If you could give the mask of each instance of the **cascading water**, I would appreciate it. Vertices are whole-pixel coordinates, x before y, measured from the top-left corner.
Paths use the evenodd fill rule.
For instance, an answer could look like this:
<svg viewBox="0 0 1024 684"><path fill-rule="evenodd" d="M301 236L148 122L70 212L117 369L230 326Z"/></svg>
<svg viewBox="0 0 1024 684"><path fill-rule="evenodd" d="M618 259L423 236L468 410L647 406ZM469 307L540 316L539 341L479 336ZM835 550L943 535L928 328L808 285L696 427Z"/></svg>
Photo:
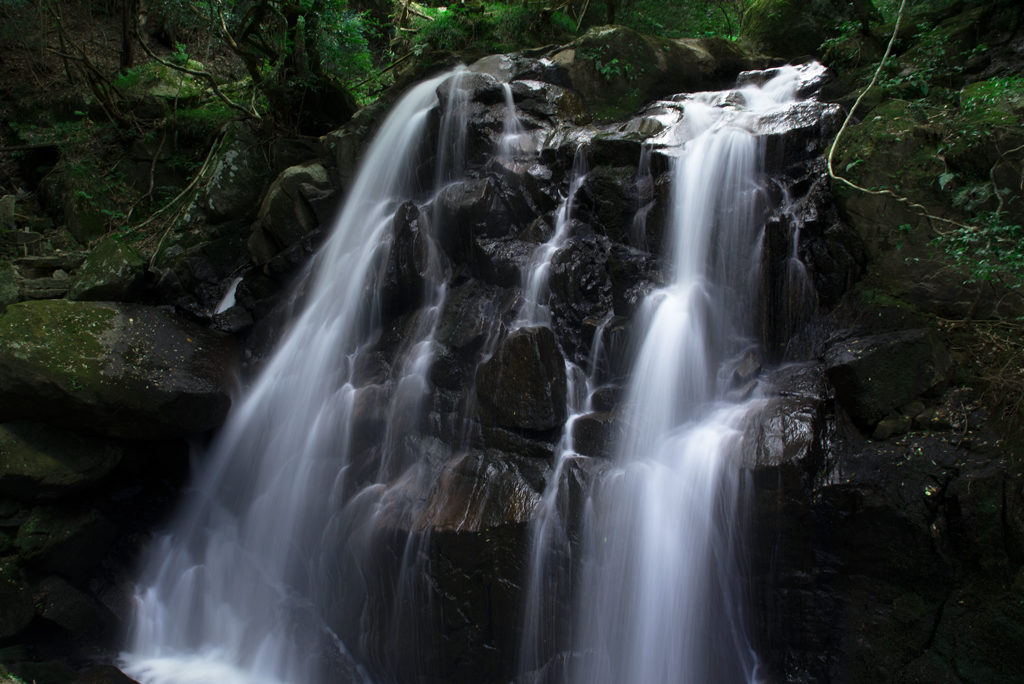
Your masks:
<svg viewBox="0 0 1024 684"><path fill-rule="evenodd" d="M479 177L502 165L505 178L551 179L551 171L536 167L537 129L525 130L506 82L501 134L492 134L494 164L469 169L478 139L466 135L473 103L460 70L421 83L397 104L367 152L347 202L306 281L300 315L220 433L179 518L153 549L138 590L135 631L124 659L125 670L145 684L315 684L329 682L444 680L432 630L457 621L423 619L439 595L429 538L435 529L454 535L472 528L488 543L485 509L504 506L476 480L456 511L441 498L459 487L466 462L501 473L524 454L486 443L473 389L442 400L431 371L453 289L477 285L458 261L478 226L442 226L450 212L480 220L477 204L459 214L451 206L478 200L503 209L486 191L499 182ZM524 617L518 669L523 678L582 682L736 682L753 678L757 660L747 643L736 583L740 476L736 458L744 428L761 401L749 392L730 402L730 365L753 349L763 203L755 120L794 96L799 69L793 67L760 88L688 96L673 106L682 118L645 145L638 173L633 241L644 246L648 213L656 210L650 151L671 156L675 178L671 211L667 284L648 295L633 323L638 335L630 382L619 402L617 456L592 479L582 507L568 483L575 461L574 422L599 404L594 398L606 366L603 335L615 312L608 309L595 321L589 363L566 363L566 423L513 430L486 424L518 444L554 443L555 462L513 467L547 474L547 487L512 478L514 523L534 520L523 604L510 612ZM558 328L550 301L553 258L568 245L588 240L573 219L577 196L587 179L586 144L577 146L560 194L544 195L552 238L537 246L530 215L498 237L520 251L517 306L502 311L485 284L477 311L491 320L453 323L467 339L464 362L471 368L445 387L454 395L505 338L527 334L526 328ZM550 628L552 610L573 616ZM552 651L568 654L551 670ZM394 280L407 280L399 297ZM434 168L424 166L434 146Z"/></svg>
<svg viewBox="0 0 1024 684"><path fill-rule="evenodd" d="M374 270L386 257L396 210L402 199L417 195L414 174L430 110L436 106L438 86L450 76L446 74L416 86L394 109L372 144L329 241L318 256L302 312L252 388L231 415L208 456L209 462L171 532L156 545L138 591L135 633L124 659L126 671L144 683L304 683L363 679L366 674L347 662L345 644L323 615L337 602L358 610L359 587L349 586L341 600L331 593L345 560L370 552L374 516L404 516L403 483L420 475L399 442L414 427L423 393L432 331L445 289L429 236L421 235L428 249L423 279L423 305L387 385L375 384L363 351L379 333L379 300L366 294L375 291ZM383 439L374 456L353 462L361 403L384 404ZM460 168L464 120L450 111L443 116L456 131L445 138L436 178L442 183ZM359 573L345 577L353 586ZM448 104L459 107L457 94Z"/></svg>
<svg viewBox="0 0 1024 684"><path fill-rule="evenodd" d="M525 272L523 291L523 300L516 325L544 325L550 322L550 313L547 305L549 276L552 258L558 250L562 248L571 230L574 200L586 176L586 158L582 146L576 150L569 180L569 187L556 212L556 223L554 231L550 239L536 249Z"/></svg>
<svg viewBox="0 0 1024 684"><path fill-rule="evenodd" d="M647 296L634 323L637 348L621 412L621 432L614 465L596 477L587 496L577 559L568 536L566 463L578 458L569 447L561 452L534 530L520 669L544 681L601 682L756 682L757 658L748 641L744 624L739 545L742 511L740 461L744 431L765 401L748 391L743 401L729 401L732 366L756 345L756 303L765 212L757 121L795 99L799 83L814 67L783 69L763 87L681 97L683 119L656 139L673 158L674 185L669 217L669 283ZM564 637L549 617L570 582L574 616ZM557 656L559 639L569 646Z"/></svg>

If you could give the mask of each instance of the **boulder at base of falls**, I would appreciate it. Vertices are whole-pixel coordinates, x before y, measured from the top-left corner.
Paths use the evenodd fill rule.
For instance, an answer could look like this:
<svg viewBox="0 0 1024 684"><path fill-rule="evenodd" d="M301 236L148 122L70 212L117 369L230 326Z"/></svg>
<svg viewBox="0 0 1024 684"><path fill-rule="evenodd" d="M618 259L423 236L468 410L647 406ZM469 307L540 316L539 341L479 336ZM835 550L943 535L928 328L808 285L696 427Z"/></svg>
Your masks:
<svg viewBox="0 0 1024 684"><path fill-rule="evenodd" d="M949 352L935 334L923 329L919 329L842 339L832 344L825 352L828 378L835 387L837 399L860 428L870 432L889 412L910 402L921 395L944 385L948 379L951 363Z"/></svg>
<svg viewBox="0 0 1024 684"><path fill-rule="evenodd" d="M233 356L230 338L180 319L158 308L136 305L46 300L13 304L0 319L0 385L5 389L0 399L0 420L33 419L118 437L157 439L207 431L220 425L230 405L228 385Z"/></svg>
<svg viewBox="0 0 1024 684"><path fill-rule="evenodd" d="M539 432L549 431L561 426L567 418L566 398L567 384L564 360L552 331L546 327L526 327L514 331L500 344L494 355L480 366L476 376L476 388L482 423L489 425Z"/></svg>

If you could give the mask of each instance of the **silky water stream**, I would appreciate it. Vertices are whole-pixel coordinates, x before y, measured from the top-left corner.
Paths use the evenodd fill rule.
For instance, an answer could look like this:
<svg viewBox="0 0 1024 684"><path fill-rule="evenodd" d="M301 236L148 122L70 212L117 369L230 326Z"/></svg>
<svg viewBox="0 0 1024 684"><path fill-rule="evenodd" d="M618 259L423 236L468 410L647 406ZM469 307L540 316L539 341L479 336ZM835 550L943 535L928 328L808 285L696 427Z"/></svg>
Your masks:
<svg viewBox="0 0 1024 684"><path fill-rule="evenodd" d="M413 527L445 457L424 457L406 437L421 429L437 326L453 274L435 242L438 219L431 203L465 172L467 109L459 69L417 85L395 106L372 143L339 217L307 276L299 313L263 370L231 411L170 530L154 542L137 588L135 626L122 661L125 671L145 684L316 684L321 682L406 681L417 656L389 643L365 643L366 634L385 634L364 604L386 582L394 605L385 611L392 630L415 622L424 582L414 541L406 543L397 576L381 579L368 569L388 530ZM654 207L647 187L642 212L668 211L666 284L648 294L632 324L634 344L628 385L622 389L614 460L589 484L576 540L569 537L565 472L574 459L572 424L601 384L602 322L586 369L568 363L570 415L533 522L521 610L523 624L518 667L525 680L589 682L736 682L756 680L757 659L745 635L739 545L742 505L739 454L743 431L762 402L755 390L731 397L729 365L756 348L756 302L765 212L758 119L793 100L804 73L796 67L783 69L763 86L678 97L676 121L647 143L638 176L648 181L651 149L669 156L674 179L670 207ZM418 226L420 299L385 378L375 371L374 345L387 327L384 268L402 215L413 215ZM523 266L520 306L509 318L510 329L550 324L548 278L549 263L572 231L573 201L587 173L585 149L579 147L554 217L554 231ZM536 143L515 116L512 90L504 84L505 130L493 154L506 163L534 153ZM380 419L372 445L356 445L368 405ZM551 634L549 612L569 607L565 633ZM437 140L432 174L421 169L428 140ZM438 111L438 88L450 89L442 111Z"/></svg>

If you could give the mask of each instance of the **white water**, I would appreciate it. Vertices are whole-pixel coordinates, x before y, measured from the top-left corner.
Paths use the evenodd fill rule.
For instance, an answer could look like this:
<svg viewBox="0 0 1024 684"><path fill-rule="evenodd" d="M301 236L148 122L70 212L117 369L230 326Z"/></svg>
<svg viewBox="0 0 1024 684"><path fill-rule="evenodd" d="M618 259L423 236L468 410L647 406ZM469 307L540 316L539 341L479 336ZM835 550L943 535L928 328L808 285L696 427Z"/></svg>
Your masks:
<svg viewBox="0 0 1024 684"><path fill-rule="evenodd" d="M535 250L524 274L523 297L515 327L530 325L548 325L550 321L550 309L548 304L550 271L553 257L565 244L571 233L574 202L577 194L585 179L587 168L584 150L581 146L575 151L572 169L569 178L569 186L556 212L556 224L552 236Z"/></svg>
<svg viewBox="0 0 1024 684"><path fill-rule="evenodd" d="M517 156L528 155L532 153L532 140L526 132L519 119L515 106L512 88L509 83L502 83L505 107L505 115L503 125L503 133L499 145L499 157L506 161L513 161Z"/></svg>
<svg viewBox="0 0 1024 684"><path fill-rule="evenodd" d="M757 682L757 657L747 639L739 545L743 508L739 458L746 424L764 403L757 397L738 403L726 401L729 374L719 370L756 344L756 303L765 208L761 188L761 145L755 133L758 118L792 101L803 75L798 68L785 68L764 87L684 96L682 122L658 136L673 160L674 183L668 235L670 282L647 297L634 324L637 349L621 409L622 431L614 463L595 479L586 501L579 548L583 557L574 558L567 534L567 467L578 457L568 448L562 452L534 529L520 668L544 681L563 680L582 684L632 682L656 683ZM574 572L580 577L570 596L574 616L566 628L550 618L557 608L557 596Z"/></svg>
<svg viewBox="0 0 1024 684"><path fill-rule="evenodd" d="M316 263L302 312L242 402L236 405L207 457L206 465L171 531L154 548L136 595L136 621L130 648L123 656L124 671L145 684L308 684L321 681L358 681L366 675L347 658L346 646L324 618L337 599L337 568L372 544L365 538L374 518L402 506L401 482L417 476L397 441L416 424L430 358L430 340L444 291L436 264L429 269L423 305L387 388L359 379L367 364L362 352L379 333L377 303L367 294L388 239L398 198L411 196L417 184L413 176L428 114L437 103L436 90L449 74L419 84L394 108L370 147L346 205ZM386 403L382 447L363 460L377 467L360 475L361 493L352 497L350 454L356 434L355 410L364 391ZM462 163L459 145L448 145L436 176L447 179ZM443 117L460 127L459 113L448 110Z"/></svg>
<svg viewBox="0 0 1024 684"><path fill-rule="evenodd" d="M418 654L401 649L416 641L387 631L411 631L424 596L418 546L411 540L405 545L397 577L376 577L373 560L388 529L410 528L437 472L405 439L417 432L446 279L430 239L432 212L419 215L428 252L423 297L403 336L406 341L382 379L371 350L382 333L380 291L375 281L393 238L390 231L398 203L408 197L430 198L463 174L467 103L456 73L418 85L395 107L368 152L347 204L315 264L300 315L244 399L234 408L173 528L156 544L138 589L136 624L123 669L145 684L311 684L370 680L362 662L386 680L407 680ZM589 407L603 341L599 325L589 374L570 366L570 415L534 533L522 658L523 670L537 670L547 655L546 615L573 577L563 570L568 562L579 565L570 643L574 655L558 678L578 682L729 682L753 679L757 660L746 641L735 558L740 479L736 459L743 426L760 400L728 404L718 368L750 347L754 329L751 311L760 260L759 145L751 133L753 117L792 97L796 76L784 69L779 80L735 94L700 94L684 100L685 116L657 142L676 150L669 285L648 296L635 325L640 329L616 462L589 492L580 559L571 559L565 474L573 467L572 422ZM551 260L571 234L573 203L587 172L580 149L549 241L538 247L523 277L523 299L514 326L550 323L548 281ZM419 187L418 158L439 86L452 89L442 116L432 187ZM517 118L507 89L505 132L498 153L516 156ZM360 427L368 404L382 413L369 448ZM388 585L393 604L376 611L365 604L378 585ZM361 631L384 637L384 643L365 643Z"/></svg>

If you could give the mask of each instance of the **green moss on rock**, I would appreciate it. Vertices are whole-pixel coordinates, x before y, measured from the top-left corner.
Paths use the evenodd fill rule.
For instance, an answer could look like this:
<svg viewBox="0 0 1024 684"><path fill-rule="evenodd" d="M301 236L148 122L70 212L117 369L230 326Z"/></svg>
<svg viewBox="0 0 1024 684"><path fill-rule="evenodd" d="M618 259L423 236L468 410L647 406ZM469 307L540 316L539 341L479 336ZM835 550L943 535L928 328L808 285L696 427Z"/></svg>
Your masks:
<svg viewBox="0 0 1024 684"><path fill-rule="evenodd" d="M684 39L676 40L647 36L622 26L604 26L591 29L580 38L555 55L553 61L567 68L572 85L598 120L607 121L618 119L633 112L642 104L678 92L702 90L723 86L734 81L740 71L755 67L755 61L736 45L721 39Z"/></svg>
<svg viewBox="0 0 1024 684"><path fill-rule="evenodd" d="M160 438L207 430L220 425L230 403L227 387L232 348L228 337L191 324L159 309L139 305L43 300L12 305L0 320L0 385L6 389L0 397L0 420L28 418L115 436L139 438Z"/></svg>
<svg viewBox="0 0 1024 684"><path fill-rule="evenodd" d="M123 301L129 298L144 274L145 262L139 253L131 247L113 238L106 238L91 249L85 261L77 272L68 294L69 299L80 300L96 300Z"/></svg>
<svg viewBox="0 0 1024 684"><path fill-rule="evenodd" d="M823 6L829 4L818 0L809 3L798 0L755 0L745 12L741 27L741 36L759 49L771 55L783 57L796 57L816 54L820 45L827 36L827 30L832 24L824 25L821 17ZM831 14L834 22L834 10Z"/></svg>

